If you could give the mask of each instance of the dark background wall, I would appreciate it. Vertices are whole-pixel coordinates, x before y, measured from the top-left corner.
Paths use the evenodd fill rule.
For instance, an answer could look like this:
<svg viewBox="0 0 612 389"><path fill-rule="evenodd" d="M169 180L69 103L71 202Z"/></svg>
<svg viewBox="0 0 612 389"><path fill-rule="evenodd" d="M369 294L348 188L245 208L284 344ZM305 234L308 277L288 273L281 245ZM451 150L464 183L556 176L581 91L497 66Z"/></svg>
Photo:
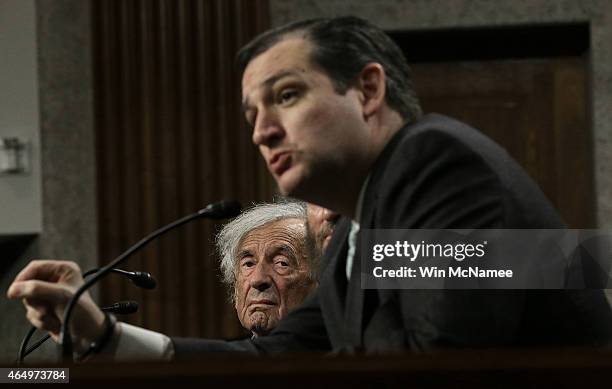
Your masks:
<svg viewBox="0 0 612 389"><path fill-rule="evenodd" d="M256 148L252 146L240 109L240 84L233 65L236 51L268 25L266 1L244 0L218 1L147 1L93 2L92 17L93 23L96 154L98 167L99 257L102 262L110 260L149 232L219 199L238 199L244 204L271 199L272 183ZM149 270L160 283L154 291L143 291L116 277L109 277L100 290L101 301L106 304L131 297L142 303L141 311L125 319L132 323L172 335L211 337L236 337L242 334L233 309L226 301L226 292L219 282L218 261L214 251L213 240L218 225L208 221L199 221L165 235L131 260L129 267Z"/></svg>

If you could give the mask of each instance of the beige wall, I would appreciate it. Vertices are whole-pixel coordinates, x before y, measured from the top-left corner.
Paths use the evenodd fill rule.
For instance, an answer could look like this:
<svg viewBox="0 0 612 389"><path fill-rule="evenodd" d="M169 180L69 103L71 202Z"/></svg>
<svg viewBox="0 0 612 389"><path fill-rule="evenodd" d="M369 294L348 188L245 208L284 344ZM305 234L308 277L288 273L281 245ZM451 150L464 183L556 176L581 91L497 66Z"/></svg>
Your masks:
<svg viewBox="0 0 612 389"><path fill-rule="evenodd" d="M89 0L37 0L36 4L36 24L39 109L37 120L40 124L43 222L43 232L33 239L21 239L3 247L0 280L0 311L2 315L0 322L0 361L13 361L19 346L19 342L29 328L20 302L8 301L4 296L11 281L31 258L69 258L77 260L83 268L93 267L97 260L96 212L95 187L95 157L93 123L93 97L92 92L90 20ZM37 352L36 356L44 357L55 348L53 342L49 342L46 351Z"/></svg>
<svg viewBox="0 0 612 389"><path fill-rule="evenodd" d="M0 236L40 232L42 228L40 172L39 112L38 101L36 17L34 0L1 0L0 5L0 96L0 137L18 137L28 141L30 153L28 174L0 175Z"/></svg>

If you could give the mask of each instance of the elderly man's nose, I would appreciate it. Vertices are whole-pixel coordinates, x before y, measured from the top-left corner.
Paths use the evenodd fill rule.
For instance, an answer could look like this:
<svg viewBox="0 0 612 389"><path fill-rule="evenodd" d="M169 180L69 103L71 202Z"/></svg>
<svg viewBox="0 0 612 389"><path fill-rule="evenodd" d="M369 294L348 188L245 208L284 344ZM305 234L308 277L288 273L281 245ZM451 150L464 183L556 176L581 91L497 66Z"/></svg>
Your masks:
<svg viewBox="0 0 612 389"><path fill-rule="evenodd" d="M266 290L266 289L270 288L272 282L270 276L267 272L267 268L260 263L253 272L251 276L250 283L252 287L260 291Z"/></svg>

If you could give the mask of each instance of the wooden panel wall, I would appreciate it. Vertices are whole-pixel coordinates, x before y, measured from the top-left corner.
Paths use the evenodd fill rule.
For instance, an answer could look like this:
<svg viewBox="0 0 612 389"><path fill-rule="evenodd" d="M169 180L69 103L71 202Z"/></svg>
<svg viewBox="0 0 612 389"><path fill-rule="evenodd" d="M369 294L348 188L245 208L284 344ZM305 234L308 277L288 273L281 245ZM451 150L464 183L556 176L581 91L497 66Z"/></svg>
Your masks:
<svg viewBox="0 0 612 389"><path fill-rule="evenodd" d="M231 198L241 200L243 204L271 199L272 182L243 122L240 110L239 76L235 70L234 57L239 47L268 26L266 0L130 0L120 1L93 1L96 132L98 175L100 264L106 263L151 231L218 199ZM219 281L218 261L214 252L213 239L219 225L208 221L199 221L164 236L128 262L125 268L150 271L158 280L159 286L152 292L142 291L117 275L110 275L100 288L101 302L106 304L123 299L135 299L141 303L140 313L126 318L129 322L172 335L193 336L235 337L242 334L233 309L226 301L226 293Z"/></svg>
<svg viewBox="0 0 612 389"><path fill-rule="evenodd" d="M586 98L587 82L586 62L584 57L552 58L487 61L420 63L413 66L417 90L425 112L440 112L464 121L478 128L501 145L521 164L559 211L565 222L572 228L595 228L595 203L591 125L588 116L588 102Z"/></svg>

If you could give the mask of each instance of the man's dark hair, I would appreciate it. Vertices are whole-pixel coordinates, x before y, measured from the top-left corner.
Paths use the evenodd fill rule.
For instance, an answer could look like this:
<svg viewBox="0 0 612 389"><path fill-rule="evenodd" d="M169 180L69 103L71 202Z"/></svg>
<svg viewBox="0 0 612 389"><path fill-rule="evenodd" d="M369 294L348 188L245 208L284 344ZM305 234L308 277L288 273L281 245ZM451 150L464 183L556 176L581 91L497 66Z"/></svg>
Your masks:
<svg viewBox="0 0 612 389"><path fill-rule="evenodd" d="M323 18L312 19L291 23L265 32L254 39L240 50L237 57L240 74L242 75L249 62L288 36L299 36L311 42L313 45L312 62L323 69L331 79L337 92L344 94L366 64L374 62L380 64L384 69L386 77L386 103L408 122L413 122L421 116L422 112L414 90L410 68L401 50L384 31L365 20L355 17L340 17L331 19Z"/></svg>

